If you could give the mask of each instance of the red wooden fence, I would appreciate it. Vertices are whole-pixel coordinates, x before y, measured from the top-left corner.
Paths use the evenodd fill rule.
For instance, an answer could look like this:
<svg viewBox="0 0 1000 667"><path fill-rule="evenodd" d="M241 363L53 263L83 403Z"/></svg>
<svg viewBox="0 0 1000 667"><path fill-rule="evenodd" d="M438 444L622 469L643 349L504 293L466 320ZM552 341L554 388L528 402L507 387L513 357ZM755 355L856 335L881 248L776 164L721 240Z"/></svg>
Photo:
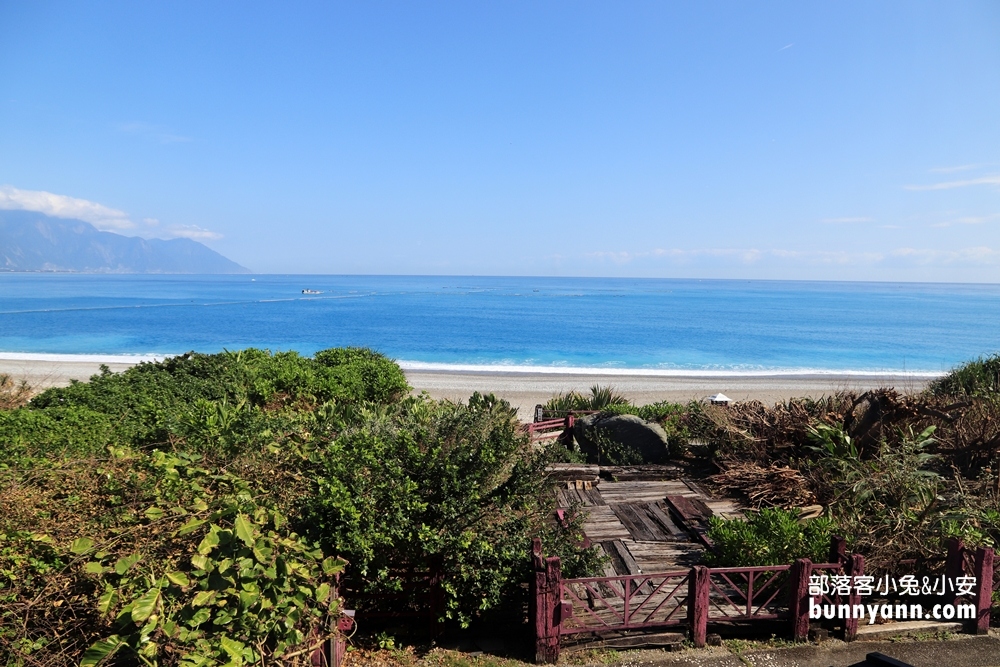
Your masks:
<svg viewBox="0 0 1000 667"><path fill-rule="evenodd" d="M559 658L560 637L573 634L680 628L687 630L695 646L705 646L708 623L716 622L788 621L791 636L800 641L808 638L810 597L818 604L854 606L862 602L854 587L849 596L825 595L809 596L810 577L816 573L864 575L864 558L857 554L847 556L842 538L833 538L829 563L815 563L803 558L790 565L726 568L694 567L688 570L651 574L563 579L559 557L543 557L540 540L533 540L532 558L534 571L530 609L536 640L535 661L553 663ZM973 555L956 542L949 549L947 576L975 575L976 588L966 601L976 605L978 614L971 630L977 633L988 632L993 584L993 549L980 548ZM858 618L843 621L844 639L852 640L858 631Z"/></svg>
<svg viewBox="0 0 1000 667"><path fill-rule="evenodd" d="M562 437L567 431L571 434L574 423L574 416L571 413L564 418L551 419L527 424L525 428L532 442Z"/></svg>

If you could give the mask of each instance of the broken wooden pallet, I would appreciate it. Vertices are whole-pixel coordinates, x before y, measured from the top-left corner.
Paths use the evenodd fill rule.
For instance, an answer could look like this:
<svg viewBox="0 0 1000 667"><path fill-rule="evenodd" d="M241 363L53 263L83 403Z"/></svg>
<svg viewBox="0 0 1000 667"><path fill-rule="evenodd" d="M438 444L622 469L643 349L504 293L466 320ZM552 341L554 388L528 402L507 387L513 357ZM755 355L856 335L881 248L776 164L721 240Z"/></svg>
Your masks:
<svg viewBox="0 0 1000 667"><path fill-rule="evenodd" d="M713 548L713 543L707 534L708 528L708 520L713 514L712 510L698 497L690 497L678 495L667 495L665 500L681 523L692 535L708 548Z"/></svg>

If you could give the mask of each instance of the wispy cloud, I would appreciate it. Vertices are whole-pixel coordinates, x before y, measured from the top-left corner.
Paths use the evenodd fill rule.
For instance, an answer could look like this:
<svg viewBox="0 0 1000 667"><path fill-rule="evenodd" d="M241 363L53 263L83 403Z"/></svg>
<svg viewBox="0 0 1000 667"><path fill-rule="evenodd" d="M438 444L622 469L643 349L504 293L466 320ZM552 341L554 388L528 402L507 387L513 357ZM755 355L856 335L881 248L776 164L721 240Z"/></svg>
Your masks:
<svg viewBox="0 0 1000 667"><path fill-rule="evenodd" d="M164 144L191 142L193 138L175 133L165 127L140 121L131 121L133 122L122 123L117 126L119 131L128 134L146 137L157 141Z"/></svg>
<svg viewBox="0 0 1000 667"><path fill-rule="evenodd" d="M968 164L962 165L933 168L929 170L932 173L952 173L973 170L987 165L977 164Z"/></svg>
<svg viewBox="0 0 1000 667"><path fill-rule="evenodd" d="M917 191L924 191L943 190L982 185L995 185L1000 186L1000 175L993 175L983 177L965 180L943 182L925 185L908 185L904 186L904 190Z"/></svg>
<svg viewBox="0 0 1000 667"><path fill-rule="evenodd" d="M603 251L588 253L587 258L623 264L645 259L663 259L685 264L703 258L730 259L748 264L764 263L770 260L799 262L814 265L878 265L892 260L914 262L920 264L950 264L958 262L985 264L1000 264L1000 251L984 246L977 246L949 251L921 248L904 247L885 251L865 251L861 252L792 250L776 248L768 249L745 248L663 249L636 252L620 251Z"/></svg>
<svg viewBox="0 0 1000 667"><path fill-rule="evenodd" d="M760 258L761 252L756 249L720 249L716 248L687 250L658 248L648 251L631 252L627 251L599 251L587 253L587 257L604 261L609 261L619 264L625 264L640 259L652 257L663 257L681 260L699 257L731 257L739 259L745 262L753 262Z"/></svg>
<svg viewBox="0 0 1000 667"><path fill-rule="evenodd" d="M838 218L827 218L822 220L823 223L828 224L850 224L874 222L874 218L868 217L840 217Z"/></svg>
<svg viewBox="0 0 1000 667"><path fill-rule="evenodd" d="M224 238L222 234L193 225L174 225L167 228L164 235L168 238L186 238L198 241L217 240Z"/></svg>
<svg viewBox="0 0 1000 667"><path fill-rule="evenodd" d="M928 249L920 249L905 247L894 250L891 254L895 257L909 258L924 263L941 263L948 264L956 262L971 263L995 263L1000 257L1000 252L984 245L951 251Z"/></svg>
<svg viewBox="0 0 1000 667"><path fill-rule="evenodd" d="M956 218L929 225L934 228L945 228L960 225L973 225L982 224L1000 218L1000 214L994 214L985 216L969 216Z"/></svg>
<svg viewBox="0 0 1000 667"><path fill-rule="evenodd" d="M790 48L795 45L793 44L795 43L790 43L778 49L778 52L780 52Z"/></svg>
<svg viewBox="0 0 1000 667"><path fill-rule="evenodd" d="M119 231L133 228L135 225L125 212L91 201L43 191L22 190L8 185L0 186L0 209L37 211L46 215L63 218L83 220L92 224L99 229L107 231Z"/></svg>

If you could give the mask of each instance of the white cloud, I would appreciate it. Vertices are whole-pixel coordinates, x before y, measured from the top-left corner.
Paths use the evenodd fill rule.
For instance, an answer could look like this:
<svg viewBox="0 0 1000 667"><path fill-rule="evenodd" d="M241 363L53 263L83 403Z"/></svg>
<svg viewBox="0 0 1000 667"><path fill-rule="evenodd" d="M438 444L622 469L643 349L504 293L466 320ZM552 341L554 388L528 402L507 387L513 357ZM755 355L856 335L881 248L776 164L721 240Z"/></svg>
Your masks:
<svg viewBox="0 0 1000 667"><path fill-rule="evenodd" d="M922 265L945 265L957 263L974 264L1000 264L1000 251L984 246L977 246L950 251L921 248L903 247L888 251L865 251L861 252L792 250L778 248L766 249L734 249L714 248L692 249L656 249L648 251L634 252L623 251L611 252L604 251L588 253L587 258L610 261L618 264L626 264L643 259L659 259L684 264L700 259L732 259L747 264L769 265L775 262L796 262L813 265L872 266L895 260L902 260Z"/></svg>
<svg viewBox="0 0 1000 667"><path fill-rule="evenodd" d="M931 227L938 228L945 228L957 225L971 225L982 224L986 222L1000 218L1000 214L992 214L994 215L982 216L971 216L956 218L930 225Z"/></svg>
<svg viewBox="0 0 1000 667"><path fill-rule="evenodd" d="M193 141L191 137L176 134L167 129L162 126L138 121L118 124L118 130L124 133L148 137L165 144L174 143L185 143Z"/></svg>
<svg viewBox="0 0 1000 667"><path fill-rule="evenodd" d="M993 264L1000 256L1000 252L985 246L977 246L951 251L946 251L927 249L919 249L907 247L897 249L892 252L893 256L898 257L911 258L921 263L926 264L934 263L949 264L956 262L969 263Z"/></svg>
<svg viewBox="0 0 1000 667"><path fill-rule="evenodd" d="M224 237L222 234L205 229L195 225L173 225L166 230L165 236L168 238L186 238L198 241L213 240L218 240Z"/></svg>
<svg viewBox="0 0 1000 667"><path fill-rule="evenodd" d="M837 218L827 218L822 220L823 223L830 224L848 224L859 223L874 222L874 219L870 217L841 217Z"/></svg>
<svg viewBox="0 0 1000 667"><path fill-rule="evenodd" d="M107 231L118 231L134 228L134 224L125 212L86 200L42 191L22 190L8 185L0 186L0 209L36 211L54 217L83 220L92 224L99 229Z"/></svg>
<svg viewBox="0 0 1000 667"><path fill-rule="evenodd" d="M964 165L934 168L928 170L932 173L954 173L964 171L974 170L987 165L979 164L968 164Z"/></svg>
<svg viewBox="0 0 1000 667"><path fill-rule="evenodd" d="M904 189L912 191L922 191L943 190L980 185L996 185L1000 186L1000 175L993 175L972 179L957 181L951 181L925 185L910 185L904 186Z"/></svg>

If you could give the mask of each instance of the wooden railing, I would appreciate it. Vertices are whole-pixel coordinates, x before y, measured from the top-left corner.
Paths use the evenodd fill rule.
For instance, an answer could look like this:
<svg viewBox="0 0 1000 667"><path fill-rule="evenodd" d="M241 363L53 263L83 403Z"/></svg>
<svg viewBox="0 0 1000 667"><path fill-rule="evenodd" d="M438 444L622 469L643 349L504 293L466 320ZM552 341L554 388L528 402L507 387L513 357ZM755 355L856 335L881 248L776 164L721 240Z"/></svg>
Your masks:
<svg viewBox="0 0 1000 667"><path fill-rule="evenodd" d="M532 557L534 572L530 609L536 640L536 663L553 663L558 660L561 636L581 634L679 628L685 629L696 647L705 646L708 624L724 622L789 622L789 633L797 642L807 640L810 628L810 604L859 606L862 602L854 587L848 595L810 594L810 578L817 574L864 576L864 557L858 554L847 556L842 537L832 540L829 563L815 563L802 558L789 565L719 568L701 566L665 573L562 579L560 558L543 556L540 540L533 540ZM988 633L993 585L993 549L980 548L971 556L958 541L950 545L947 576L976 576L976 589L962 602L976 605L977 616L968 629L976 634ZM855 638L860 618L844 618L840 626L847 641Z"/></svg>

